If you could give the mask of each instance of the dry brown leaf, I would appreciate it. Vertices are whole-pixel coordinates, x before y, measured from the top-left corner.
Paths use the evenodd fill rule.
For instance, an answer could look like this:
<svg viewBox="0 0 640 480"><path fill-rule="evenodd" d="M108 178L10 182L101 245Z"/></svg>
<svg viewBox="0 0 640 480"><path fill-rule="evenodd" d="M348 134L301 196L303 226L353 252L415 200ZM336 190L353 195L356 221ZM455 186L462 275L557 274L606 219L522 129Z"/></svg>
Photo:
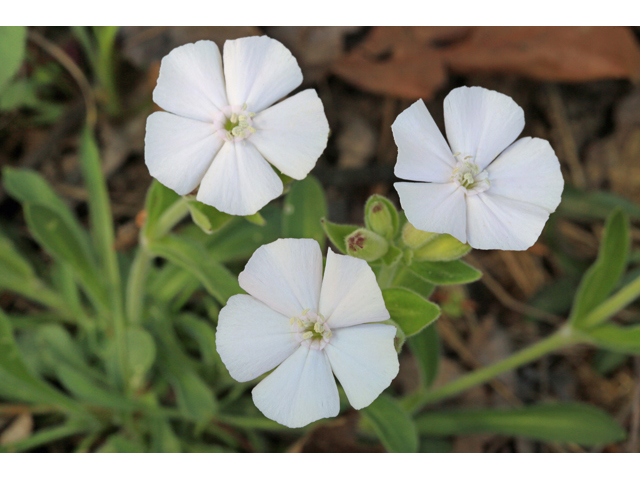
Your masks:
<svg viewBox="0 0 640 480"><path fill-rule="evenodd" d="M640 79L640 48L631 30L623 27L377 27L348 55L334 64L331 71L346 81L369 92L407 98L431 98L447 79L447 69L464 74L487 73L510 74L550 81L584 81L614 78Z"/></svg>
<svg viewBox="0 0 640 480"><path fill-rule="evenodd" d="M466 35L469 27L374 27L363 43L356 47L351 53L334 64L331 71L346 81L370 92L411 99L420 98L430 98L444 83L447 78L438 45L453 41Z"/></svg>
<svg viewBox="0 0 640 480"><path fill-rule="evenodd" d="M640 49L630 29L626 27L537 27L476 27L465 41L444 51L446 62L453 71L460 73L510 73L549 81L583 81L613 78L640 79Z"/></svg>
<svg viewBox="0 0 640 480"><path fill-rule="evenodd" d="M22 413L16 417L14 421L4 430L0 436L0 445L7 445L24 440L30 437L32 433L34 424L32 415L29 413Z"/></svg>

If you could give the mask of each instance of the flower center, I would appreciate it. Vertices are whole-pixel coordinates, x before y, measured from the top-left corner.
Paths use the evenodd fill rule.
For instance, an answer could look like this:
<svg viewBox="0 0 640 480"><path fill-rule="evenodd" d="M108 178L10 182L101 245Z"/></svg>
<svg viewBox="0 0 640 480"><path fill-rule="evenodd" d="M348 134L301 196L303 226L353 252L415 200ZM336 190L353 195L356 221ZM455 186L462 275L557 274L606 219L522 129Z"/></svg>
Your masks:
<svg viewBox="0 0 640 480"><path fill-rule="evenodd" d="M452 172L451 180L455 182L460 186L464 187L466 195L474 195L486 191L490 186L490 182L487 171L479 172L479 166L472 161L470 156L465 156L463 160L458 160L456 166ZM458 153L456 157L461 156Z"/></svg>
<svg viewBox="0 0 640 480"><path fill-rule="evenodd" d="M221 111L217 113L214 119L214 127L218 135L226 141L237 142L245 139L257 131L253 126L253 118L255 113L247 111L247 104L240 106L227 106Z"/></svg>
<svg viewBox="0 0 640 480"><path fill-rule="evenodd" d="M322 350L329 342L332 336L332 332L323 315L317 313L306 308L301 314L290 319L290 323L294 328L294 332L296 339L300 344L316 350Z"/></svg>

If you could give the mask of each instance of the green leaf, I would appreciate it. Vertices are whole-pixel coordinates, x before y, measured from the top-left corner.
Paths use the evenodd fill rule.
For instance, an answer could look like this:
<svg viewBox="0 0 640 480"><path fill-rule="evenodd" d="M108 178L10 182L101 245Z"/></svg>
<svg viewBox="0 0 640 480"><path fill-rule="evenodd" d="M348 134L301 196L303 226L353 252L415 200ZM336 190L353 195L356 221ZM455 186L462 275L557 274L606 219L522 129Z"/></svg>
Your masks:
<svg viewBox="0 0 640 480"><path fill-rule="evenodd" d="M176 327L182 330L197 342L203 365L213 366L221 364L220 358L217 352L215 341L215 331L209 323L202 319L192 314L185 313L176 318Z"/></svg>
<svg viewBox="0 0 640 480"><path fill-rule="evenodd" d="M26 27L20 26L0 26L0 65L3 65L0 69L0 93L9 80L15 75L21 66L25 55L25 48L27 32Z"/></svg>
<svg viewBox="0 0 640 480"><path fill-rule="evenodd" d="M0 390L3 396L29 402L58 405L67 410L78 412L85 416L84 409L70 398L64 395L39 378L33 375L22 359L13 335L11 324L5 315L0 309Z"/></svg>
<svg viewBox="0 0 640 480"><path fill-rule="evenodd" d="M398 287L381 290L385 303L386 307L390 314L392 320L398 324L407 337L415 335L438 318L440 314L440 308L435 304L427 300L418 294L410 290Z"/></svg>
<svg viewBox="0 0 640 480"><path fill-rule="evenodd" d="M589 330L586 334L599 346L611 351L635 355L640 355L640 325L624 327L610 323L601 325Z"/></svg>
<svg viewBox="0 0 640 480"><path fill-rule="evenodd" d="M164 258L188 270L199 279L210 294L222 304L226 304L229 297L242 292L239 286L237 278L228 271L223 265L212 259L208 252L199 244L183 237L169 235L161 239L155 240L149 244L149 249L153 254Z"/></svg>
<svg viewBox="0 0 640 480"><path fill-rule="evenodd" d="M85 231L80 225L76 217L68 207L52 189L43 177L35 171L24 169L17 169L10 167L3 168L3 183L7 191L11 196L24 205L31 204L43 206L54 211L63 219L65 224L73 233L87 255L91 254L89 239Z"/></svg>
<svg viewBox="0 0 640 480"><path fill-rule="evenodd" d="M266 224L266 220L262 215L260 212L258 212L252 215L249 215L242 217L246 220L251 223L259 226L263 226Z"/></svg>
<svg viewBox="0 0 640 480"><path fill-rule="evenodd" d="M181 196L175 192L154 179L147 193L145 204L146 217L142 231L145 238L150 239L154 238L158 222L162 215L167 210L178 201L181 201Z"/></svg>
<svg viewBox="0 0 640 480"><path fill-rule="evenodd" d="M437 377L440 363L440 341L438 332L435 324L431 324L420 332L407 340L408 345L416 360L419 368L420 374L421 384L423 388L429 388L433 383Z"/></svg>
<svg viewBox="0 0 640 480"><path fill-rule="evenodd" d="M284 201L282 227L282 238L309 238L317 240L323 250L326 241L320 221L327 215L327 203L322 186L318 180L312 176L307 176L305 179L294 183Z"/></svg>
<svg viewBox="0 0 640 480"><path fill-rule="evenodd" d="M10 240L0 234L0 287L9 287L15 281L30 281L36 276L31 266L17 251Z"/></svg>
<svg viewBox="0 0 640 480"><path fill-rule="evenodd" d="M409 268L416 274L426 281L438 285L466 284L478 280L482 274L480 271L460 260L455 260L448 262L413 262Z"/></svg>
<svg viewBox="0 0 640 480"><path fill-rule="evenodd" d="M435 285L425 280L413 272L408 268L402 265L400 265L392 282L392 287L405 287L417 293L427 299L433 292L435 288Z"/></svg>
<svg viewBox="0 0 640 480"><path fill-rule="evenodd" d="M613 418L598 408L583 404L547 404L500 410L463 410L451 412L430 412L416 417L416 423L420 434L432 436L441 436L478 433L487 433L520 436L542 441L572 442L587 446L603 445L624 440L627 434Z"/></svg>
<svg viewBox="0 0 640 480"><path fill-rule="evenodd" d="M347 255L346 238L353 233L353 232L361 227L350 225L343 225L330 222L323 217L320 221L323 229L326 235L340 253Z"/></svg>
<svg viewBox="0 0 640 480"><path fill-rule="evenodd" d="M607 298L619 281L626 268L630 246L629 223L627 215L618 207L609 217L605 225L605 231L596 261L584 275L577 292L570 317L572 324L578 327L582 327L582 321L588 314L602 303Z"/></svg>
<svg viewBox="0 0 640 480"><path fill-rule="evenodd" d="M417 452L418 446L418 437L415 423L394 399L382 393L370 406L360 411L373 428L386 450L392 453L413 453Z"/></svg>
<svg viewBox="0 0 640 480"><path fill-rule="evenodd" d="M106 441L101 446L98 451L100 453L145 453L147 450L143 444L133 440L120 433L116 433L108 437Z"/></svg>
<svg viewBox="0 0 640 480"><path fill-rule="evenodd" d="M87 292L98 302L104 305L107 303L104 287L100 280L100 273L94 259L84 243L83 238L78 236L76 232L57 211L37 204L25 204L25 216L27 224L33 236L45 249L50 254L59 261L66 262L72 267L86 288Z"/></svg>
<svg viewBox="0 0 640 480"><path fill-rule="evenodd" d="M224 226L233 219L233 216L226 213L221 212L213 207L202 203L192 197L187 199L187 204L193 221L205 234L211 234Z"/></svg>
<svg viewBox="0 0 640 480"><path fill-rule="evenodd" d="M577 220L585 221L601 220L606 219L616 208L622 208L626 214L635 220L640 220L640 206L613 193L602 191L583 191L566 185L562 195L562 200L558 208L558 213L562 216Z"/></svg>
<svg viewBox="0 0 640 480"><path fill-rule="evenodd" d="M142 328L136 327L127 328L127 336L129 372L131 377L131 383L134 389L142 385L146 375L153 365L156 358L156 346L153 338L147 331ZM116 353L114 348L114 359Z"/></svg>

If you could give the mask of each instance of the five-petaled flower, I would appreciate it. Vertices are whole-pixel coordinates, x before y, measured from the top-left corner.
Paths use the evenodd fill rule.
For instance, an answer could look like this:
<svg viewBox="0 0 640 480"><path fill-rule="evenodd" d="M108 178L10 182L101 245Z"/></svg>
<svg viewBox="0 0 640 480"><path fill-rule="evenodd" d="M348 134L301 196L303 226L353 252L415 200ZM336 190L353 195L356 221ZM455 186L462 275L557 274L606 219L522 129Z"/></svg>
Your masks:
<svg viewBox="0 0 640 480"><path fill-rule="evenodd" d="M407 219L418 229L436 233L447 233L478 249L525 250L536 242L549 216L558 207L564 184L557 157L547 141L536 138L523 138L513 143L524 127L524 112L509 96L478 87L461 87L451 91L444 101L444 116L448 145L421 99L399 115L392 126L393 133L398 149L398 159L395 168L396 177L421 183L395 182Z"/></svg>
<svg viewBox="0 0 640 480"><path fill-rule="evenodd" d="M319 419L335 416L339 413L339 397L334 375L338 378L352 406L358 409L366 407L386 389L398 373L399 365L394 343L396 327L379 323L390 318L373 271L364 260L328 252L324 277L322 255L318 242L310 239L281 239L257 249L238 278L241 286L249 295L242 294L231 297L219 316L216 344L220 356L233 378L239 381L249 381L276 368L252 390L254 402L264 415L288 427L300 427Z"/></svg>
<svg viewBox="0 0 640 480"><path fill-rule="evenodd" d="M236 215L252 215L283 192L283 183L271 165L290 177L299 180L305 178L326 146L329 129L322 103L313 89L305 90L277 104L272 105L302 84L302 73L291 52L278 41L264 36L227 41L224 45L224 71L218 46L210 41L202 41L177 47L162 60L158 81L153 93L154 102L167 111L153 113L147 120L145 143L145 160L151 175L163 184L182 195L188 194L200 184L197 199L224 212Z"/></svg>

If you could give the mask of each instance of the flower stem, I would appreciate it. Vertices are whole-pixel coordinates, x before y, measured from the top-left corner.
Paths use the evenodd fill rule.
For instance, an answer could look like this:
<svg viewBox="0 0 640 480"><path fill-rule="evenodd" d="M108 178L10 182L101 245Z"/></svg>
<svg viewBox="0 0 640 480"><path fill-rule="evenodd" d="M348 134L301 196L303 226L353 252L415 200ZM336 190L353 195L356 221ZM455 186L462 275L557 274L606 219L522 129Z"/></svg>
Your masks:
<svg viewBox="0 0 640 480"><path fill-rule="evenodd" d="M635 300L640 294L640 277L638 277L591 311L580 323L581 328L585 327L590 328L595 327L614 315Z"/></svg>
<svg viewBox="0 0 640 480"><path fill-rule="evenodd" d="M404 400L403 405L407 410L415 412L427 405L453 396L474 386L482 384L503 373L517 368L533 361L555 350L578 342L578 338L567 325L552 335L526 348L506 359L496 363L469 373L439 388L420 391Z"/></svg>
<svg viewBox="0 0 640 480"><path fill-rule="evenodd" d="M141 324L144 305L146 281L148 273L153 256L149 251L147 245L149 240L144 235L143 229L140 236L139 246L132 264L127 284L126 301L126 305L127 317L132 324ZM159 219L154 232L154 237L161 237L165 235L175 227L189 212L186 199L182 198L177 201L168 209L164 213Z"/></svg>

